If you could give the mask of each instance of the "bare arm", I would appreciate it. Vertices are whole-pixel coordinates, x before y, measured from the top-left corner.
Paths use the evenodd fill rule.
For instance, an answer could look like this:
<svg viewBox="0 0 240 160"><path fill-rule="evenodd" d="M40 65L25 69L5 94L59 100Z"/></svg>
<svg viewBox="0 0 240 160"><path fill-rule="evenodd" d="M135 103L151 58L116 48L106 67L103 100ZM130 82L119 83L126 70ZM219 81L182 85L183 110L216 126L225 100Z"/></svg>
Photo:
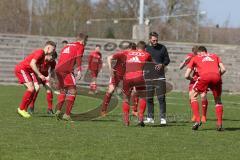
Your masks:
<svg viewBox="0 0 240 160"><path fill-rule="evenodd" d="M222 75L226 72L225 65L224 67L223 63L219 63L220 73Z"/></svg>
<svg viewBox="0 0 240 160"><path fill-rule="evenodd" d="M43 80L45 80L45 77L42 75L37 67L36 62L38 61L36 59L32 59L30 63L30 65L32 69L37 75L37 76Z"/></svg>
<svg viewBox="0 0 240 160"><path fill-rule="evenodd" d="M109 68L110 73L112 70L112 62L113 56L111 55L107 57L107 61Z"/></svg>
<svg viewBox="0 0 240 160"><path fill-rule="evenodd" d="M180 71L181 70L184 68L191 59L192 58L188 57L180 64L179 69L180 67Z"/></svg>
<svg viewBox="0 0 240 160"><path fill-rule="evenodd" d="M193 80L193 78L189 75L191 75L192 69L188 68L187 69L185 73L185 78L188 80Z"/></svg>

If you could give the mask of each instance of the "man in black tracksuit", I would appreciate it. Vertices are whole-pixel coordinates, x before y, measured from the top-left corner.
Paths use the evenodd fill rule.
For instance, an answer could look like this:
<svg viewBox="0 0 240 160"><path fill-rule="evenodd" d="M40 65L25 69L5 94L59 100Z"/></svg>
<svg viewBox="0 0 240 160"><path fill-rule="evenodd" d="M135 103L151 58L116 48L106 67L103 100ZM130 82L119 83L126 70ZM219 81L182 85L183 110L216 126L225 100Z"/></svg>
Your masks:
<svg viewBox="0 0 240 160"><path fill-rule="evenodd" d="M155 32L151 32L149 35L149 42L150 42L146 49L146 51L150 53L152 57L154 64L152 64L146 67L149 73L145 74L145 78L147 86L147 102L148 116L145 122L146 123L154 123L154 104L153 100L155 91L156 91L158 102L159 100L160 110L160 124L165 125L166 123L166 102L165 98L166 90L166 85L164 68L170 63L170 60L167 49L163 44L158 43L158 34Z"/></svg>

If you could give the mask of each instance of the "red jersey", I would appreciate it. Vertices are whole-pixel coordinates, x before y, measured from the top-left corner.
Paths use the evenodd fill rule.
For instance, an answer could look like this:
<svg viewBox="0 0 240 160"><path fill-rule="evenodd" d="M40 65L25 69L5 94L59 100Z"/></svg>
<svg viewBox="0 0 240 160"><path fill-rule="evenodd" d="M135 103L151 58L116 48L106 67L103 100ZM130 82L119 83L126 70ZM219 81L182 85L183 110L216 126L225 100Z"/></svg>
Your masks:
<svg viewBox="0 0 240 160"><path fill-rule="evenodd" d="M201 53L192 58L188 65L188 67L192 69L197 68L198 73L200 77L203 77L204 75L211 74L218 74L220 77L219 64L221 62L220 58L215 54L205 53Z"/></svg>
<svg viewBox="0 0 240 160"><path fill-rule="evenodd" d="M121 61L125 61L125 79L130 79L134 78L143 77L143 73L144 65L148 62L152 61L151 56L148 52L144 51L131 50L129 51L124 52L121 54L119 54L117 58L123 60Z"/></svg>
<svg viewBox="0 0 240 160"><path fill-rule="evenodd" d="M115 73L119 76L123 76L125 72L125 59L122 54L123 54L127 51L122 51L118 52L113 55L113 59L116 59L117 60L116 63L113 67L113 69L117 72Z"/></svg>
<svg viewBox="0 0 240 160"><path fill-rule="evenodd" d="M42 65L41 63L39 70L41 74L42 73L45 77L47 77L49 73L49 69L51 68L52 69L50 70L55 69L56 63L56 61L54 60L52 61L44 61Z"/></svg>
<svg viewBox="0 0 240 160"><path fill-rule="evenodd" d="M75 43L70 43L65 46L60 52L60 54L57 65L56 66L56 70L57 72L68 73L72 73L74 70L74 66L77 65L78 70L81 70L81 64L82 58L84 51L84 45L78 42L73 42Z"/></svg>
<svg viewBox="0 0 240 160"><path fill-rule="evenodd" d="M99 71L101 69L102 65L102 56L100 52L98 52L94 51L90 53L88 59L88 69L96 71Z"/></svg>
<svg viewBox="0 0 240 160"><path fill-rule="evenodd" d="M34 59L36 60L36 64L38 68L39 68L42 63L44 62L45 56L44 50L40 49L37 50L33 51L31 54L26 57L25 58L25 59L18 64L18 66L25 70L30 72L34 72L31 67L30 64L33 58Z"/></svg>
<svg viewBox="0 0 240 160"><path fill-rule="evenodd" d="M188 65L193 57L197 55L193 53L188 53L185 59L187 60L185 63L185 65ZM196 80L199 76L199 75L196 68L194 68L193 71L194 71L193 74L193 79Z"/></svg>

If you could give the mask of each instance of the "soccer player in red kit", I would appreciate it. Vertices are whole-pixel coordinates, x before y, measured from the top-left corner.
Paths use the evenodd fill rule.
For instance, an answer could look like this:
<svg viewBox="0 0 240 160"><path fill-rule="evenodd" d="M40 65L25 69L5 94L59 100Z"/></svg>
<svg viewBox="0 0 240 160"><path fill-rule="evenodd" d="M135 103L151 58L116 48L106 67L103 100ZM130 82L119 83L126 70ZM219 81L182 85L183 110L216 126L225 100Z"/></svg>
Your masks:
<svg viewBox="0 0 240 160"><path fill-rule="evenodd" d="M211 88L214 98L216 107L215 108L217 120L217 129L218 131L222 131L222 124L223 106L221 100L222 86L222 82L221 77L226 71L224 66L219 57L215 54L213 54L206 52L206 48L203 46L199 46L198 49L198 55L197 55L193 58L191 60L188 65L188 69L186 70L185 77L186 79L191 80L192 78L190 75L193 69L196 68L198 72L199 76L199 77L195 83L191 92L191 104L193 112L194 116L195 114L196 119L195 123L192 128L193 130L197 130L201 124L200 120L199 109L197 98L200 93L205 92L207 88Z"/></svg>
<svg viewBox="0 0 240 160"><path fill-rule="evenodd" d="M206 117L208 104L207 95L207 89L206 91L200 94L201 98L202 109L202 113L201 122L205 123L206 121ZM184 68L190 61L193 57L197 55L197 52L198 46L193 46L192 51L192 53L187 54L186 58L185 59L180 65L180 70ZM196 81L199 76L197 71L195 67L192 74L193 79L191 81L190 79L189 88L189 98L190 100L189 101L191 107L191 101L190 96L191 90L192 90L194 85ZM192 119L192 122L195 122L195 117L193 114L191 121Z"/></svg>
<svg viewBox="0 0 240 160"><path fill-rule="evenodd" d="M60 93L58 96L57 100L58 102L56 106L57 110L55 114L57 119L59 120L61 115L62 105L63 107L64 102L66 102L66 111L62 118L62 119L67 121L71 121L71 119L70 115L75 99L77 92L76 87L76 83L74 75L74 67L76 64L77 68L77 75L76 79L80 79L81 77L81 64L82 58L84 51L84 47L86 43L87 39L87 35L80 33L77 37L76 42L72 43L68 43L61 51L59 57L58 62L55 68L56 75L58 80Z"/></svg>
<svg viewBox="0 0 240 160"><path fill-rule="evenodd" d="M101 47L100 45L96 45L96 47L94 51L89 54L88 61L88 70L90 71L91 77L90 89L89 94L96 94L97 92L97 85L96 81L98 74L102 67L102 56L100 52Z"/></svg>
<svg viewBox="0 0 240 160"><path fill-rule="evenodd" d="M138 115L139 121L139 125L143 127L145 126L144 121L143 123L144 118L144 114L146 107L146 95L143 96L138 93L146 91L146 89L144 77L143 72L146 62L150 62L152 61L151 57L149 53L145 51L146 45L147 44L143 41L139 41L137 45L137 50L133 51L127 51L121 54L119 54L114 58L118 59L122 59L122 61L125 61L125 66L126 68L125 73L123 79L123 104L122 102L123 118L124 124L128 127L130 122L129 119L129 112L130 108L129 104L131 95L131 93L134 87L136 88L136 91L139 97L139 111Z"/></svg>
<svg viewBox="0 0 240 160"><path fill-rule="evenodd" d="M104 97L102 105L101 114L102 116L106 116L108 106L111 99L113 93L116 87L119 85L120 81L122 81L124 73L125 73L125 62L120 59L118 59L114 58L118 56L118 55L123 53L127 51L128 50L136 50L136 44L131 42L127 48L126 50L123 50L112 55L108 56L107 60L110 72L110 80L109 84L108 89ZM112 69L112 60L116 60L116 62Z"/></svg>
<svg viewBox="0 0 240 160"><path fill-rule="evenodd" d="M35 92L31 102L29 106L28 112L31 114L35 113L34 112L34 108L36 99L38 95L40 88L40 84L41 84L45 87L46 91L46 97L48 105L47 114L54 114L53 109L53 94L50 85L49 80L50 76L49 73L53 73L54 69L55 69L56 63L55 59L57 58L57 54L58 53L54 52L51 60L44 60L43 64L40 65L39 69L40 73L42 73L46 78L47 76L46 81L43 81L35 77L33 73L32 75L33 81L34 82Z"/></svg>
<svg viewBox="0 0 240 160"><path fill-rule="evenodd" d="M29 113L27 111L28 107L31 102L34 95L35 90L33 82L32 74L37 77L43 81L47 80L46 79L46 78L38 69L41 64L43 64L44 60L50 60L52 57L53 52L55 52L56 45L55 43L51 41L47 41L43 49L38 49L34 51L18 64L16 65L15 70L15 74L18 79L19 83L24 85L27 89L24 94L22 100L18 109L17 110L18 114L25 118L29 118L31 117Z"/></svg>

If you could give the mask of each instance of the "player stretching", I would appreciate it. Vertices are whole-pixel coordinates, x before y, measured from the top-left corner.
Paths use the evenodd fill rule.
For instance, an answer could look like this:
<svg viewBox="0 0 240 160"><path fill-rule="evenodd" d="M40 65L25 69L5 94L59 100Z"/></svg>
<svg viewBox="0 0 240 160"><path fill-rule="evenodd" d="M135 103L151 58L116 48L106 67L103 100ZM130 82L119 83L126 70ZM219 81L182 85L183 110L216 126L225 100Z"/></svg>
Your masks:
<svg viewBox="0 0 240 160"><path fill-rule="evenodd" d="M216 107L215 108L217 120L217 129L218 131L222 131L222 124L223 106L221 100L222 86L222 82L221 77L226 71L224 66L219 57L215 54L211 54L206 52L206 48L202 46L201 45L198 49L198 55L197 55L193 58L191 60L188 65L188 69L186 70L185 77L186 79L190 80L194 79L190 75L194 68L196 68L199 74L199 77L195 83L192 90L191 91L191 105L193 112L193 113L196 118L195 124L194 124L192 128L193 130L197 130L201 124L199 112L199 107L198 103L197 98L200 93L204 92L209 88L211 89L214 97Z"/></svg>
<svg viewBox="0 0 240 160"><path fill-rule="evenodd" d="M208 104L207 95L207 89L206 91L200 94L201 98L202 109L202 113L201 122L206 123L206 117ZM198 46L193 46L192 51L192 53L187 54L186 58L185 59L180 65L180 70L184 68L197 53ZM193 74L192 75L193 79L191 81L190 79L189 88L189 101L191 107L191 102L190 95L192 88L193 90L193 85L194 85L196 81L199 76L197 71L195 67L193 70ZM192 122L195 122L195 117L193 114L191 121L192 119ZM207 50L206 51L207 53Z"/></svg>
<svg viewBox="0 0 240 160"><path fill-rule="evenodd" d="M107 109L113 93L116 87L119 85L120 81L122 81L124 73L125 73L125 62L120 59L116 59L115 56L122 53L127 51L128 50L136 50L136 44L131 42L128 47L128 49L118 52L112 55L108 56L107 60L109 68L110 74L110 80L108 88L103 100L102 106L101 113L102 116L106 116L107 112ZM111 65L112 67L112 60L113 60L115 59L117 60L115 65L114 65L112 69Z"/></svg>
<svg viewBox="0 0 240 160"><path fill-rule="evenodd" d="M90 72L91 78L90 89L89 94L96 94L97 92L97 86L96 81L98 74L102 67L102 56L100 52L101 47L100 45L96 45L95 51L94 51L89 54L88 61L88 69Z"/></svg>
<svg viewBox="0 0 240 160"><path fill-rule="evenodd" d="M23 61L16 65L15 70L15 74L18 79L19 83L24 85L27 89L24 94L22 100L18 109L17 110L18 114L25 118L30 118L31 116L27 111L28 107L31 102L34 95L35 90L33 82L33 79L31 74L33 74L33 76L36 76L43 81L45 81L46 77L39 71L38 66L42 65L45 59L46 60L50 60L52 57L53 52L55 52L56 44L51 41L47 41L43 49L39 49L34 51L23 60Z"/></svg>
<svg viewBox="0 0 240 160"><path fill-rule="evenodd" d="M31 114L35 113L34 112L34 108L36 99L38 95L40 88L40 84L41 84L45 87L46 91L46 99L48 104L47 113L48 114L54 114L53 109L53 94L50 85L49 80L50 76L49 73L53 73L54 69L55 69L56 63L55 59L57 58L57 54L55 51L52 56L52 59L48 61L49 60L45 60L40 66L39 69L40 73L46 77L46 81L41 81L43 80L37 79L32 73L33 83L34 81L35 92L31 102L29 106L28 112Z"/></svg>
<svg viewBox="0 0 240 160"><path fill-rule="evenodd" d="M81 77L81 64L82 58L84 51L84 47L86 43L87 39L87 35L80 33L77 37L76 42L67 44L61 51L60 54L55 70L59 85L60 94L58 95L57 104L56 106L57 110L55 114L57 119L59 120L61 115L62 105L63 107L64 102L66 102L66 111L62 118L62 119L67 121L71 121L71 119L70 115L75 99L77 93L76 88L76 83L74 75L74 69L75 63L77 66L77 75L76 79L80 79Z"/></svg>
<svg viewBox="0 0 240 160"><path fill-rule="evenodd" d="M132 90L134 86L139 97L139 111L138 115L139 121L139 125L143 127L145 126L144 121L143 123L144 118L144 114L146 107L146 95L140 95L140 92L145 92L146 90L145 82L143 74L143 69L146 63L152 61L151 59L151 55L147 52L145 51L146 45L144 41L140 41L137 45L137 50L133 51L128 51L115 55L114 58L119 59L126 62L125 63L126 68L123 80L123 101L122 105L123 117L124 124L128 127L130 122L129 119L129 112L130 108L129 104Z"/></svg>

